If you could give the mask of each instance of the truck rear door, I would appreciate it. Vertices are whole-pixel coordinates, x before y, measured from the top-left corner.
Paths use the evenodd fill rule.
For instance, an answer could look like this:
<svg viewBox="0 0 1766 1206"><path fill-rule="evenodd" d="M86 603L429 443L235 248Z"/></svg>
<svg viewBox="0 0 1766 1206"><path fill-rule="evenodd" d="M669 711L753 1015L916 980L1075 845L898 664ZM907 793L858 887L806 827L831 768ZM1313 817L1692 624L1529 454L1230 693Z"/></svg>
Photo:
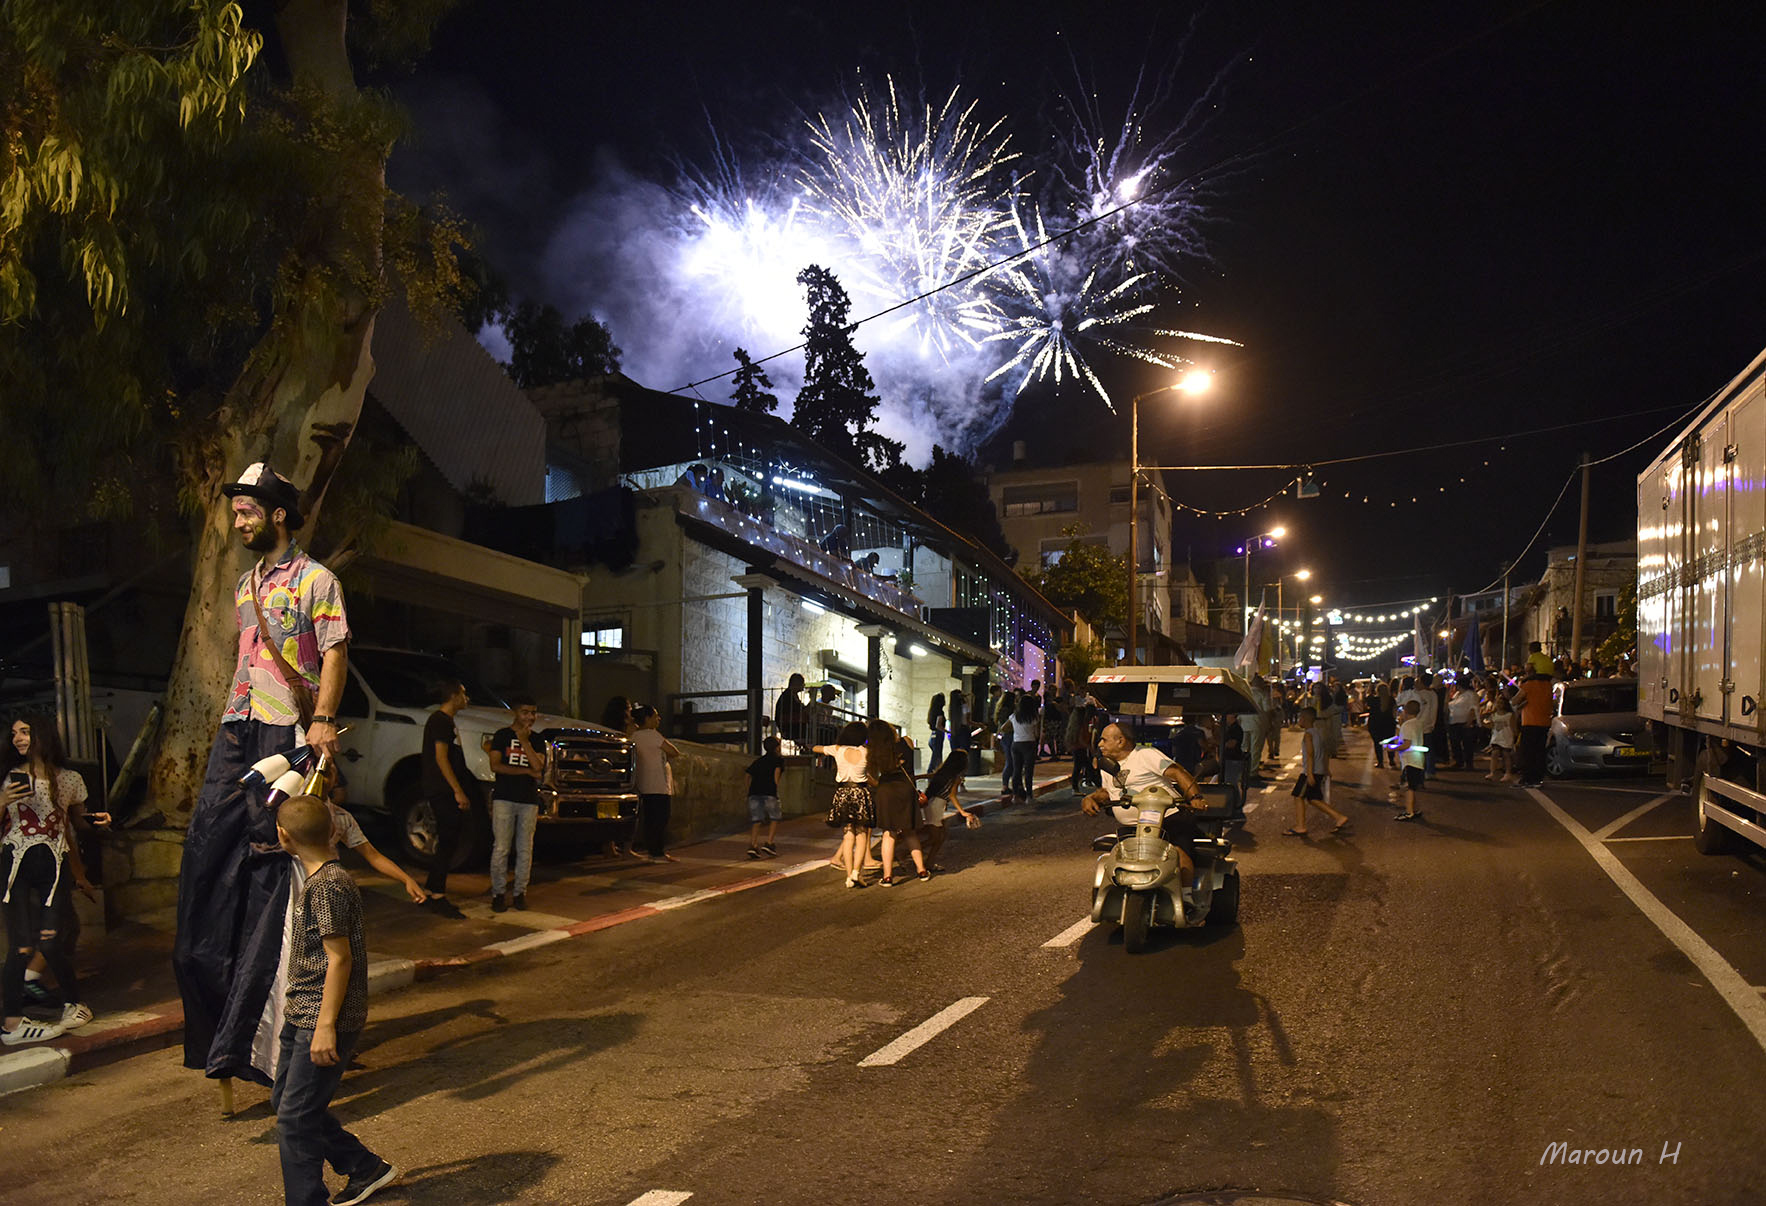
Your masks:
<svg viewBox="0 0 1766 1206"><path fill-rule="evenodd" d="M1752 732L1756 741L1762 730L1761 700L1763 688L1762 647L1766 642L1766 518L1766 380L1758 379L1748 385L1730 411L1730 594L1729 724Z"/></svg>

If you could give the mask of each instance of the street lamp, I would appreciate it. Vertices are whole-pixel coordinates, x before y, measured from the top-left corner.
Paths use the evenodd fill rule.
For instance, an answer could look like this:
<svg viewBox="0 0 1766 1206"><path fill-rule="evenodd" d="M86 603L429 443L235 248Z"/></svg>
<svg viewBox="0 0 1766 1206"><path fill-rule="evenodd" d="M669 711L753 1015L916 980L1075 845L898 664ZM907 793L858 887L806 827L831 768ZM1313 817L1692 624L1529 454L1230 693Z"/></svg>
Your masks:
<svg viewBox="0 0 1766 1206"><path fill-rule="evenodd" d="M1133 397L1131 401L1131 465L1128 567L1128 585L1127 656L1131 665L1138 663L1137 636L1139 598L1138 581L1138 477L1140 469L1138 458L1138 405L1144 399L1170 392L1177 392L1198 395L1210 389L1213 382L1212 373L1196 368L1174 383Z"/></svg>
<svg viewBox="0 0 1766 1206"><path fill-rule="evenodd" d="M1277 677L1281 677L1281 651L1284 645L1283 626L1285 622L1283 598L1283 587L1285 576L1278 576L1277 643L1277 662L1275 669ZM1301 582L1308 581L1312 575L1309 569L1304 568L1291 575ZM1279 528L1275 530L1285 533L1285 528ZM1299 609L1297 604L1297 622Z"/></svg>
<svg viewBox="0 0 1766 1206"><path fill-rule="evenodd" d="M1250 557L1253 551L1272 549L1286 534L1285 526L1278 526L1249 539L1237 551L1244 556L1244 612L1243 631L1248 632L1251 613L1249 605L1250 579Z"/></svg>

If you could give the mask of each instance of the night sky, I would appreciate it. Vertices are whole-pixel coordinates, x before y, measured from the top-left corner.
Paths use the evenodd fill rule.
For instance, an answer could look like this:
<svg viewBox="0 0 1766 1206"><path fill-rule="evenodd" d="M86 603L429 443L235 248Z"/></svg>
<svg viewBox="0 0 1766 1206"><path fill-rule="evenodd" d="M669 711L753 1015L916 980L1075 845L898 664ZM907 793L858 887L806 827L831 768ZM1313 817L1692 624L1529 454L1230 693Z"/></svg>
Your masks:
<svg viewBox="0 0 1766 1206"><path fill-rule="evenodd" d="M414 194L438 189L483 230L482 249L517 292L580 313L607 287L590 268L561 282L554 238L587 191L620 174L668 184L679 160L703 162L711 126L727 139L785 126L861 70L919 79L935 94L958 82L1031 140L1078 69L1106 101L1125 94L1142 64L1174 76L1179 101L1217 90L1186 150L1186 168L1208 185L1207 255L1191 259L1161 319L1242 341L1243 348L1196 346L1192 357L1218 371L1217 391L1198 403L1151 399L1141 409L1144 463L1309 463L1599 420L1570 430L1318 469L1323 496L1224 519L1185 519L1177 535L1200 559L1280 522L1290 545L1255 576L1310 566L1331 603L1346 606L1484 588L1529 537L1584 449L1600 457L1644 438L1718 389L1766 343L1766 222L1760 6L1595 3L1350 5L910 2L883 7L797 4L611 6L467 3L441 27L433 54L397 91L415 115L416 136L394 154L392 180ZM1065 450L1125 456L1127 419L1073 388L1029 390L981 458L1001 462L1019 438L1040 458ZM1635 475L1667 435L1596 471L1591 539L1629 538ZM1210 510L1246 506L1281 486L1284 472L1184 475L1174 496ZM1119 399L1167 383L1165 371L1118 361L1104 375ZM1545 544L1575 541L1575 488L1521 569L1538 572Z"/></svg>

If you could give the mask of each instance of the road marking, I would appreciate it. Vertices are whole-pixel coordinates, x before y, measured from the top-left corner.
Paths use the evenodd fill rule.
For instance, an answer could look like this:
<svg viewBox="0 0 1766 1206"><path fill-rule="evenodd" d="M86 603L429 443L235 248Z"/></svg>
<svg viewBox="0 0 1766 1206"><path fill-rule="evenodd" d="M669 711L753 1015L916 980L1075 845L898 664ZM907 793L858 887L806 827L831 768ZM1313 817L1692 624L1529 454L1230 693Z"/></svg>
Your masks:
<svg viewBox="0 0 1766 1206"><path fill-rule="evenodd" d="M1611 835L1626 827L1632 822L1667 801L1679 798L1677 793L1664 793L1632 810L1593 833L1595 840L1628 840L1610 838Z"/></svg>
<svg viewBox="0 0 1766 1206"><path fill-rule="evenodd" d="M884 1047L861 1060L859 1067L889 1066L896 1063L987 1002L989 997L966 997L948 1007Z"/></svg>
<svg viewBox="0 0 1766 1206"><path fill-rule="evenodd" d="M650 907L659 910L667 910L679 908L716 898L724 893L710 889L706 889L653 901Z"/></svg>
<svg viewBox="0 0 1766 1206"><path fill-rule="evenodd" d="M652 1190L633 1200L628 1206L679 1206L694 1195L687 1191Z"/></svg>
<svg viewBox="0 0 1766 1206"><path fill-rule="evenodd" d="M1600 839L1607 843L1626 842L1671 841L1679 841L1690 840L1694 835L1688 834L1672 835L1613 837Z"/></svg>
<svg viewBox="0 0 1766 1206"><path fill-rule="evenodd" d="M1734 967L1724 960L1716 950L1649 892L1610 850L1538 788L1525 790L1580 843L1620 890L1699 969L1750 1032L1762 1049L1766 1049L1766 1002Z"/></svg>
<svg viewBox="0 0 1766 1206"><path fill-rule="evenodd" d="M565 929L554 929L531 933L500 942L487 945L486 949L496 950L502 954L507 955L561 941L573 936Z"/></svg>
<svg viewBox="0 0 1766 1206"><path fill-rule="evenodd" d="M1070 946L1091 929L1094 923L1088 915L1041 945L1044 949L1057 948L1064 948Z"/></svg>
<svg viewBox="0 0 1766 1206"><path fill-rule="evenodd" d="M1604 785L1584 784L1579 783L1573 785L1565 781L1562 786L1577 791L1588 791L1627 794L1641 794L1648 795L1655 794L1655 788L1634 788ZM1679 793L1668 793L1671 796Z"/></svg>

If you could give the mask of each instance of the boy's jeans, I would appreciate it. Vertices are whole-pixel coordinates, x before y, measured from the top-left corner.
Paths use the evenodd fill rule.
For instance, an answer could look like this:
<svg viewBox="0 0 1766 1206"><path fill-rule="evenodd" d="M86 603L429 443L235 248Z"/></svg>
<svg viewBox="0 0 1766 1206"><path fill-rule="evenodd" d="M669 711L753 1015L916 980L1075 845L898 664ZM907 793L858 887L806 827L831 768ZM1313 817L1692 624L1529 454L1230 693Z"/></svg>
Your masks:
<svg viewBox="0 0 1766 1206"><path fill-rule="evenodd" d="M327 1206L330 1199L322 1177L325 1162L345 1178L377 1169L381 1161L338 1122L328 1109L361 1032L338 1034L338 1062L325 1068L312 1064L310 1053L314 1030L298 1028L288 1020L280 1033L281 1056L271 1102L277 1121L286 1206Z"/></svg>
<svg viewBox="0 0 1766 1206"><path fill-rule="evenodd" d="M524 895L529 883L538 805L493 799L491 816L493 841L491 859L490 884L493 895L502 895L508 885L508 862L512 841L515 855L513 892L518 895Z"/></svg>

